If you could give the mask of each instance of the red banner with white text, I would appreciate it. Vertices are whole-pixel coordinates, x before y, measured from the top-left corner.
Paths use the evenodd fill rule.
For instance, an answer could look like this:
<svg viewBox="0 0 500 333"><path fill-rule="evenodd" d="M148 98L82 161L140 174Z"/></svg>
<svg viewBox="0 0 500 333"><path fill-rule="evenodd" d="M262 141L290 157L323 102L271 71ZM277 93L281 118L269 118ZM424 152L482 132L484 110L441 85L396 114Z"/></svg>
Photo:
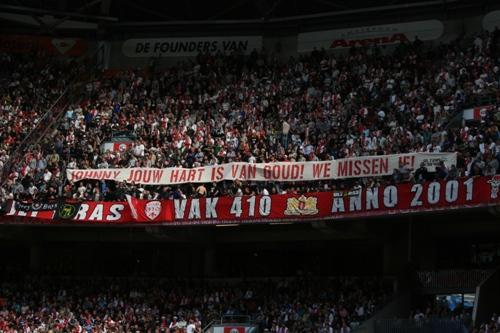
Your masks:
<svg viewBox="0 0 500 333"><path fill-rule="evenodd" d="M344 192L325 192L263 196L249 196L206 198L197 198L177 200L140 200L131 198L123 202L103 202L61 203L56 210L31 210L32 205L10 203L2 222L89 223L113 224L122 223L164 224L169 225L198 224L249 223L285 222L299 222L319 220L329 220L359 217L367 217L444 210L482 207L499 204L500 175L493 177L478 177L466 179L429 182L422 184L403 184L372 188L357 189Z"/></svg>

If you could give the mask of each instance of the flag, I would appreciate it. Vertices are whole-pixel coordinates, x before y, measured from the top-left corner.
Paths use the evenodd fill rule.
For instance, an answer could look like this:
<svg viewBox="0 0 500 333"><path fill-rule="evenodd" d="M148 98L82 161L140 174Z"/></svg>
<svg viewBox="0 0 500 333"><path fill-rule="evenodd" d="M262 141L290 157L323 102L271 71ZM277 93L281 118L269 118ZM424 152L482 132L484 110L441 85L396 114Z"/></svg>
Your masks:
<svg viewBox="0 0 500 333"><path fill-rule="evenodd" d="M131 147L132 143L133 142L106 142L101 145L101 152L112 151L118 151L122 152L127 150Z"/></svg>
<svg viewBox="0 0 500 333"><path fill-rule="evenodd" d="M486 116L487 112L493 109L494 109L494 105L487 105L485 106L480 106L463 110L463 119L468 120L475 121L479 121L484 117Z"/></svg>
<svg viewBox="0 0 500 333"><path fill-rule="evenodd" d="M131 214L133 219L140 222L167 222L173 220L173 211L170 200L141 200L134 197L130 195L126 195L126 199L128 204L130 208Z"/></svg>
<svg viewBox="0 0 500 333"><path fill-rule="evenodd" d="M132 217L134 220L138 220L137 208L136 208L138 204L138 199L135 198L128 194L127 193L126 198L127 202L130 208Z"/></svg>

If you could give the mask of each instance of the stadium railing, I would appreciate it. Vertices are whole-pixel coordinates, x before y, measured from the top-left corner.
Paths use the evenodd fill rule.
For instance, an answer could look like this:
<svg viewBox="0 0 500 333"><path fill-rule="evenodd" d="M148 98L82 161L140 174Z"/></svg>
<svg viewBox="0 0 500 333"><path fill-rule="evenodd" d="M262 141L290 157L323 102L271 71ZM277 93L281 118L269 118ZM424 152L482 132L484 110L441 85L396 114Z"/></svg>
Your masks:
<svg viewBox="0 0 500 333"><path fill-rule="evenodd" d="M259 333L259 328L258 324L253 321L250 316L246 315L223 315L220 320L215 320L209 323L203 330L204 333L221 333L229 331L233 328L237 327L241 327L245 328L245 333Z"/></svg>
<svg viewBox="0 0 500 333"><path fill-rule="evenodd" d="M424 292L437 293L442 292L445 290L457 289L463 292L474 292L475 288L491 274L491 270L478 269L474 270L452 270L430 271L421 271L417 273L417 275Z"/></svg>

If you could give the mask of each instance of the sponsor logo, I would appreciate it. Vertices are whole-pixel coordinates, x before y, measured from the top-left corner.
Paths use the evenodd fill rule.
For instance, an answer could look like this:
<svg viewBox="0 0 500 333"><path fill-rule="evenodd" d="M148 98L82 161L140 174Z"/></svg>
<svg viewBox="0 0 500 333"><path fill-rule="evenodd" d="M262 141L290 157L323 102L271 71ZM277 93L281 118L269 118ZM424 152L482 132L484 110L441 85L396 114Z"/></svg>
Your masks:
<svg viewBox="0 0 500 333"><path fill-rule="evenodd" d="M317 202L317 197L306 197L302 195L301 197L297 198L289 198L287 201L287 207L284 213L286 215L294 215L298 216L303 215L314 215L318 213Z"/></svg>
<svg viewBox="0 0 500 333"><path fill-rule="evenodd" d="M394 33L393 35L389 36L376 37L372 38L356 39L338 39L334 40L330 46L330 48L343 48L361 46L368 46L376 44L386 44L403 43L409 41L408 37L403 33Z"/></svg>
<svg viewBox="0 0 500 333"><path fill-rule="evenodd" d="M63 204L59 207L58 212L58 217L66 219L69 219L75 216L76 212L76 208L75 205L67 204Z"/></svg>
<svg viewBox="0 0 500 333"><path fill-rule="evenodd" d="M162 206L160 201L151 201L147 203L145 207L145 215L151 220L153 220L159 216L161 212Z"/></svg>
<svg viewBox="0 0 500 333"><path fill-rule="evenodd" d="M497 199L500 188L500 176L492 176L494 177L487 181L490 185L491 189L491 193L490 195L491 199Z"/></svg>
<svg viewBox="0 0 500 333"><path fill-rule="evenodd" d="M34 211L45 211L56 210L59 204L55 203L39 203L41 202L29 203L15 202L15 209L19 211L29 212Z"/></svg>
<svg viewBox="0 0 500 333"><path fill-rule="evenodd" d="M69 50L73 48L73 47L76 43L76 39L61 39L54 38L51 42L53 46L57 49L58 52L62 55L66 54Z"/></svg>

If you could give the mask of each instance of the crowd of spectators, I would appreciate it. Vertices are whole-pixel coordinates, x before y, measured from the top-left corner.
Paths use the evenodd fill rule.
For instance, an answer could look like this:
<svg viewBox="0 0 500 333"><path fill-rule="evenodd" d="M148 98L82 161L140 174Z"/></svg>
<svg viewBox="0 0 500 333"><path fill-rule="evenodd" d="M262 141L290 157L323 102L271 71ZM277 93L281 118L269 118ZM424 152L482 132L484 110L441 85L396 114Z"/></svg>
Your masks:
<svg viewBox="0 0 500 333"><path fill-rule="evenodd" d="M411 312L409 318L416 326L423 325L434 322L435 326L439 324L443 327L456 325L456 327L462 327L467 329L465 330L457 330L461 332L482 333L496 333L500 332L500 316L495 313L491 315L491 318L485 322L474 323L472 319L472 308L463 307L462 303L452 310L451 310L447 304L443 304L435 303L436 304L426 306L424 311L417 309Z"/></svg>
<svg viewBox="0 0 500 333"><path fill-rule="evenodd" d="M287 333L315 332L320 333L347 333L367 318L388 299L390 288L379 278L323 278L301 277L287 279L237 282L229 281L194 282L136 278L46 277L30 277L15 281L5 282L0 285L0 332L6 333L21 332L128 332L198 332L212 321L225 316L248 315L264 332Z"/></svg>
<svg viewBox="0 0 500 333"><path fill-rule="evenodd" d="M471 330L471 333L496 333L500 332L500 316L497 314L492 314L491 318L488 322L482 323L478 326L480 327Z"/></svg>
<svg viewBox="0 0 500 333"><path fill-rule="evenodd" d="M439 304L434 304L426 307L424 311L417 309L411 312L409 319L417 323L422 323L428 321L439 320L443 320L460 323L469 328L472 324L472 308L465 308L461 305L457 306L455 309L451 310L448 305Z"/></svg>
<svg viewBox="0 0 500 333"><path fill-rule="evenodd" d="M499 172L500 132L500 62L491 51L492 41L499 38L499 31L458 39L448 44L428 46L419 41L399 45L392 52L379 47L353 48L343 55L333 55L320 50L283 62L274 54L254 51L250 56L200 54L196 59L165 70L152 66L146 69L103 73L84 85L82 99L69 108L58 124L58 129L25 154L23 160L12 169L2 189L2 199L51 200L60 197L79 200L117 200L129 192L146 199L316 191L351 188L355 186L374 186L388 182L415 181L495 174ZM295 183L257 183L223 182L212 184L176 186L142 186L135 184L89 181L70 183L65 180L65 168L193 167L237 161L254 162L330 160L356 156L417 152L458 152L457 165L438 168L437 172L410 170L404 166L385 178ZM480 120L451 126L450 121L466 107L478 106L485 103L495 106ZM128 137L127 149L103 150L103 143L115 140L118 135Z"/></svg>
<svg viewBox="0 0 500 333"><path fill-rule="evenodd" d="M14 55L1 53L0 58L0 169L3 173L7 171L19 172L18 165L14 163L17 159L16 154L24 154L23 148L28 148L25 141L32 131L41 133L51 121L56 121L56 116L52 111L55 104L60 101L71 79L82 69L82 65L72 60L62 60L49 57L39 57L35 54L24 55L19 53ZM12 193L14 183L8 182L2 189L2 198ZM36 150L28 153L37 155ZM2 183L7 180L2 176ZM15 164L12 170L10 164ZM38 151L38 155L43 153Z"/></svg>

